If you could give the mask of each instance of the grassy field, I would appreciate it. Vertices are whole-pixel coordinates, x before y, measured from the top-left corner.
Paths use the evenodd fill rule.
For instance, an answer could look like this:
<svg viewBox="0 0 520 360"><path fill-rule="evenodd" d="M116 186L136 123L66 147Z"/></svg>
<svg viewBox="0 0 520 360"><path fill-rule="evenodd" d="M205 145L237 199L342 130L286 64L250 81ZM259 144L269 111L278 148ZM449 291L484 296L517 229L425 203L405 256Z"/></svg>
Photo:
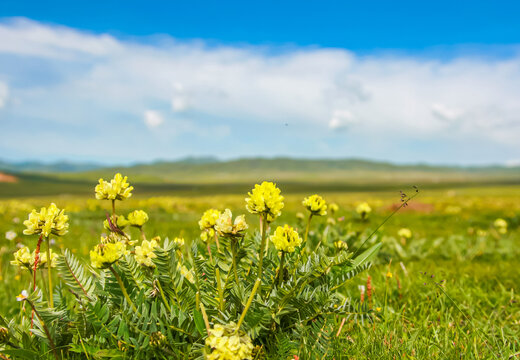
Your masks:
<svg viewBox="0 0 520 360"><path fill-rule="evenodd" d="M519 254L520 186L481 186L471 187L445 182L440 187L428 186L405 208L387 222L368 243L382 242L383 246L373 266L341 288L344 294L367 304L372 311L371 318L360 321L349 317L341 327L342 318L336 318L338 333L334 340L340 349L335 358L364 359L368 358L401 359L505 359L520 356L520 295L518 258ZM92 185L79 180L71 184L70 180L56 181L51 187L39 177L27 177L17 186L26 186L32 180L42 188L25 190L23 198L6 198L12 190L2 190L4 200L0 201L0 314L9 318L20 311L19 304L14 300L21 290L30 286L29 273L9 264L18 243L35 247L36 238L22 235L23 221L32 208L55 202L70 215L70 231L66 236L56 239L55 248L68 248L84 259L104 231L102 224L110 202L94 200ZM124 214L136 208L147 211L151 219L144 227L147 237L184 237L188 244L199 237L198 220L205 209L212 207L221 209L229 208L236 214L246 213L244 206L244 195L253 184L235 184L219 188L216 184L176 190L176 196L163 195L172 191L171 185L136 186L135 196L118 204L118 210ZM319 192L329 203L336 202L340 210L334 215L315 219L310 234L311 243L332 247L335 240L342 239L353 251L400 204L398 184L375 188L356 188L340 183L337 188L328 183L322 186L318 183L312 192ZM300 200L309 193L308 184L302 187L290 183L287 190L282 182L280 187L287 196L283 214L274 225L286 223L297 224L300 231L305 227L297 215L304 210ZM356 204L367 201L373 209L367 221L362 221L355 211ZM400 228L409 228L413 234L410 239L403 239L397 234ZM508 226L505 232L493 225L497 218L506 219ZM257 219L248 213L247 220L255 230ZM4 235L11 230L18 235L12 240L7 240ZM42 197L44 190L51 194L55 191L63 195ZM139 233L133 228L131 238L139 238ZM365 290L371 286L371 297Z"/></svg>

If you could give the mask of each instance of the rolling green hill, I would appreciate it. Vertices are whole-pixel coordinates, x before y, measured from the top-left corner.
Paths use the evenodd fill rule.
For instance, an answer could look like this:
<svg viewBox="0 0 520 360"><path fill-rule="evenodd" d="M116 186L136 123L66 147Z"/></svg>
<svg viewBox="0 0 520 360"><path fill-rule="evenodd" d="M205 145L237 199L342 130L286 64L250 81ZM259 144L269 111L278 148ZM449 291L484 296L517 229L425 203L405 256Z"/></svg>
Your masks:
<svg viewBox="0 0 520 360"><path fill-rule="evenodd" d="M327 159L251 158L226 161L193 158L175 162L162 162L105 168L98 168L88 171L36 172L18 171L8 171L20 180L15 183L0 183L0 197L91 193L94 185L100 177L110 179L116 171L128 176L132 183L138 185L141 194L171 194L184 195L245 192L256 182L264 180L273 180L284 186L286 191L295 192L306 191L311 188L315 191L359 191L390 190L415 184L425 188L453 187L457 186L482 185L520 184L520 167L510 168L497 166L481 167L455 167L423 165L400 165L356 159L331 160Z"/></svg>

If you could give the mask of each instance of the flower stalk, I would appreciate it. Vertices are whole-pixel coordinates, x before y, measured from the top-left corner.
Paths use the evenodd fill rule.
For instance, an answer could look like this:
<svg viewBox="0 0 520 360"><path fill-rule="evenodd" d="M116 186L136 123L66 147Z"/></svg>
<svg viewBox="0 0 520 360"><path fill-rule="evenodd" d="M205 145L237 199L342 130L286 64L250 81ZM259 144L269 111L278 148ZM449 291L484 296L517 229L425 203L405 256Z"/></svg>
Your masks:
<svg viewBox="0 0 520 360"><path fill-rule="evenodd" d="M47 261L48 277L49 297L49 304L52 309L54 307L53 298L52 274L51 268L52 262L50 247L51 247L49 238L48 237L44 240L46 240L47 248Z"/></svg>
<svg viewBox="0 0 520 360"><path fill-rule="evenodd" d="M109 269L112 273L116 279L122 291L125 298L131 307L133 311L139 314L139 313L136 307L132 301L128 294L125 286L120 276L114 269L111 265Z"/></svg>

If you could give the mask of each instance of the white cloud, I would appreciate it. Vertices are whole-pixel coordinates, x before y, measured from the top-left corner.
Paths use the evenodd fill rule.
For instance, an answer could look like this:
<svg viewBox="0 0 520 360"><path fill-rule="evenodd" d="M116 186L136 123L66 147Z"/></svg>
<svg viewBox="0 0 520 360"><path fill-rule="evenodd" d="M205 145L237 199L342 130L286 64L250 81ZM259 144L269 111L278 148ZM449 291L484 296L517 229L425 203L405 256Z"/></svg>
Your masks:
<svg viewBox="0 0 520 360"><path fill-rule="evenodd" d="M146 110L144 113L144 121L148 128L155 128L163 124L164 123L164 119L160 112L153 110Z"/></svg>
<svg viewBox="0 0 520 360"><path fill-rule="evenodd" d="M217 133L244 139L251 134L246 127L264 129L290 123L291 135L323 142L332 130L353 129L337 136L348 136L354 131L358 137L370 137L441 140L456 142L466 139L478 143L507 145L518 158L517 142L520 137L520 55L499 59L482 59L462 55L452 59L438 60L408 55L394 56L377 55L361 56L347 50L314 48L275 49L241 46L209 46L202 42L180 42L173 39L157 43L122 40L108 35L97 35L59 26L47 25L23 19L0 21L0 60L15 56L32 61L18 62L23 71L10 72L5 66L0 67L0 76L17 76L10 84L11 92L16 92L20 105L13 109L13 117L38 118L48 122L92 127L93 131L109 125L121 128L112 115L143 122L150 128L161 127L161 132L168 133L190 132L194 134L212 133L211 129L228 129ZM124 131L140 131L127 120ZM180 128L174 117L180 114L184 115ZM41 79L30 78L36 73L47 74ZM280 145L280 139L273 135L270 141ZM0 87L0 104L5 104L6 96L2 97ZM265 148L278 149L269 143Z"/></svg>
<svg viewBox="0 0 520 360"><path fill-rule="evenodd" d="M6 83L0 82L0 109L2 109L6 105L9 93L9 89Z"/></svg>
<svg viewBox="0 0 520 360"><path fill-rule="evenodd" d="M461 118L462 112L459 110L448 107L446 105L436 103L438 104L432 104L432 107L431 107L433 115L441 120L446 120L444 121L452 122L457 120Z"/></svg>
<svg viewBox="0 0 520 360"><path fill-rule="evenodd" d="M186 98L184 97L174 97L172 101L172 108L174 112L181 112L187 109L188 107L188 103Z"/></svg>
<svg viewBox="0 0 520 360"><path fill-rule="evenodd" d="M331 119L329 123L329 127L333 130L341 130L345 129L350 125L355 123L356 122L351 112L347 110L335 110Z"/></svg>

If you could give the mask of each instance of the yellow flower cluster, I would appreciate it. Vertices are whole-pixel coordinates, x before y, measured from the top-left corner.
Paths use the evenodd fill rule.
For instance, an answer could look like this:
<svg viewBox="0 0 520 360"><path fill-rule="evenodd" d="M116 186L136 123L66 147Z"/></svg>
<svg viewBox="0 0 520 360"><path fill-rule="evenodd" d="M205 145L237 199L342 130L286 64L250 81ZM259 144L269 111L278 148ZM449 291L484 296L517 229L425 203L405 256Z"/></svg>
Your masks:
<svg viewBox="0 0 520 360"><path fill-rule="evenodd" d="M494 226L500 234L506 234L507 232L508 225L507 221L501 218L499 218L494 221Z"/></svg>
<svg viewBox="0 0 520 360"><path fill-rule="evenodd" d="M210 210L205 211L202 216L198 223L201 230L212 229L213 229L217 221L221 214L219 210L213 209L208 209Z"/></svg>
<svg viewBox="0 0 520 360"><path fill-rule="evenodd" d="M124 177L118 172L110 182L104 181L101 177L99 180L99 184L95 188L95 195L98 200L124 200L132 196L133 187L128 184L127 180L127 176Z"/></svg>
<svg viewBox="0 0 520 360"><path fill-rule="evenodd" d="M213 229L206 229L201 233L200 237L203 242L207 242L212 240L213 239L215 234L215 230Z"/></svg>
<svg viewBox="0 0 520 360"><path fill-rule="evenodd" d="M339 206L335 203L332 203L329 205L329 209L332 215L333 215L339 210Z"/></svg>
<svg viewBox="0 0 520 360"><path fill-rule="evenodd" d="M231 236L240 235L240 233L248 228L248 226L245 220L245 216L241 215L236 217L234 223L232 220L232 213L230 209L226 209L220 216L216 221L215 230L222 236Z"/></svg>
<svg viewBox="0 0 520 360"><path fill-rule="evenodd" d="M185 244L185 240L183 239L185 238L175 237L173 241L173 242L176 246L180 248L184 246Z"/></svg>
<svg viewBox="0 0 520 360"><path fill-rule="evenodd" d="M126 252L126 245L122 242L118 242L114 243L109 243L96 245L94 249L90 251L90 257L92 266L96 268L103 269L109 267L120 259Z"/></svg>
<svg viewBox="0 0 520 360"><path fill-rule="evenodd" d="M127 225L128 227L129 222L123 215L117 215L116 223L115 225L120 229L124 229ZM105 229L107 230L111 230L109 225L108 220L105 219L103 223Z"/></svg>
<svg viewBox="0 0 520 360"><path fill-rule="evenodd" d="M28 247L24 246L14 253L14 259L10 263L17 266L24 268L30 269L34 269L35 259L36 254L35 251L31 253ZM47 266L47 254L44 252L40 252L38 261L37 268L43 268ZM51 248L50 253L51 260L50 265L52 267L56 267L56 263L58 255L54 253Z"/></svg>
<svg viewBox="0 0 520 360"><path fill-rule="evenodd" d="M192 271L191 271L179 261L177 265L177 270L180 271L181 275L185 277L186 279L192 283L196 282L195 281L194 276Z"/></svg>
<svg viewBox="0 0 520 360"><path fill-rule="evenodd" d="M371 208L367 202L363 202L356 207L356 212L362 216L363 218L373 210Z"/></svg>
<svg viewBox="0 0 520 360"><path fill-rule="evenodd" d="M128 214L128 221L131 226L138 227L142 227L149 219L148 215L145 211L141 210L136 210Z"/></svg>
<svg viewBox="0 0 520 360"><path fill-rule="evenodd" d="M348 248L348 244L345 242L341 240L337 240L339 241L334 242L334 246L339 250L347 250Z"/></svg>
<svg viewBox="0 0 520 360"><path fill-rule="evenodd" d="M284 197L280 195L281 191L274 183L264 181L261 185L256 184L252 191L248 193L249 197L245 199L246 203L246 207L249 212L255 214L266 214L268 222L274 221L276 217L281 216L281 210L284 206Z"/></svg>
<svg viewBox="0 0 520 360"><path fill-rule="evenodd" d="M406 239L410 239L412 236L412 231L410 229L406 228L401 228L397 233L399 237Z"/></svg>
<svg viewBox="0 0 520 360"><path fill-rule="evenodd" d="M302 240L297 232L290 226L286 224L282 227L278 226L273 235L270 236L270 241L273 243L277 250L287 252L294 252L295 247L301 246Z"/></svg>
<svg viewBox="0 0 520 360"><path fill-rule="evenodd" d="M68 223L68 216L64 214L64 210L61 210L53 203L47 208L42 207L38 213L34 208L29 215L28 220L24 221L26 228L23 232L26 235L39 234L43 234L43 236L47 237L51 234L60 236L65 235L68 231L69 224Z"/></svg>
<svg viewBox="0 0 520 360"><path fill-rule="evenodd" d="M240 360L251 359L254 347L250 338L246 333L242 332L236 333L236 326L233 322L227 325L216 324L213 329L210 330L208 338L206 340L206 345L211 349L210 352L207 356L207 360Z"/></svg>
<svg viewBox="0 0 520 360"><path fill-rule="evenodd" d="M154 249L160 245L154 240L146 241L148 240L143 240L140 246L135 246L135 259L139 264L154 269L155 265L152 260L158 256L154 253Z"/></svg>
<svg viewBox="0 0 520 360"><path fill-rule="evenodd" d="M327 214L327 206L325 200L319 195L315 194L305 198L302 202L303 205L314 215L323 216Z"/></svg>

